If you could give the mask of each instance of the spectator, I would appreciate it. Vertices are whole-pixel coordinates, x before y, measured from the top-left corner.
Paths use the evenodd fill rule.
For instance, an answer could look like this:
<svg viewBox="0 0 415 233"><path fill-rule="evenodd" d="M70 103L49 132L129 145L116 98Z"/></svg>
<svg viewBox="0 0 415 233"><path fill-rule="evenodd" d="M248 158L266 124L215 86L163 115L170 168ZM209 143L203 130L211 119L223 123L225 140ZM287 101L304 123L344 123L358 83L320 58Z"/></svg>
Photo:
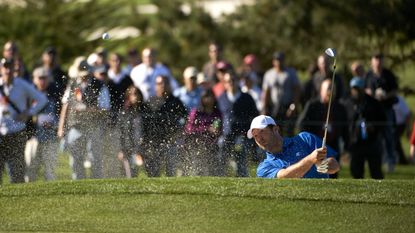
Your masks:
<svg viewBox="0 0 415 233"><path fill-rule="evenodd" d="M280 119L284 132L288 135L293 135L297 108L299 107L300 95L300 83L297 77L296 71L293 69L285 66L285 55L281 52L274 53L272 63L274 66L265 73L262 89L263 91L263 113L266 115L270 115L277 119Z"/></svg>
<svg viewBox="0 0 415 233"><path fill-rule="evenodd" d="M19 49L17 45L14 41L8 41L4 44L3 51L3 57L8 60L13 61L14 61L14 69L13 76L15 77L19 77L29 82L31 82L30 77L30 75L26 68L26 67L23 62L22 58L19 52Z"/></svg>
<svg viewBox="0 0 415 233"><path fill-rule="evenodd" d="M233 72L233 68L232 68L231 64L228 63L224 61L219 61L216 65L216 77L217 81L215 85L212 88L216 98L218 98L225 92L224 81L224 75L228 72Z"/></svg>
<svg viewBox="0 0 415 233"><path fill-rule="evenodd" d="M144 99L140 89L131 84L127 89L125 95L126 100L119 118L119 123L121 132L120 136L121 146L120 152L118 156L123 162L126 177L136 177L138 174L138 166L143 165L143 154L145 154L143 147L144 140L147 136L143 128L144 117L146 117L145 113L148 112L148 105L144 103Z"/></svg>
<svg viewBox="0 0 415 233"><path fill-rule="evenodd" d="M328 55L324 54L321 54L317 59L317 68L313 74L312 78L314 86L315 92L313 92L318 94L321 86L321 84L325 79L332 79L333 73L332 67L330 66L329 59L330 59ZM345 91L344 84L341 77L337 74L336 74L334 79L335 85L336 99L340 99L344 97L345 95Z"/></svg>
<svg viewBox="0 0 415 233"><path fill-rule="evenodd" d="M395 149L396 153L397 152L399 164L404 164L402 165L408 164L408 162L403 149L402 147L401 138L404 134L406 130L407 131L407 135L409 139L410 133L410 128L411 112L407 104L402 96L398 95L397 94L398 102L393 105L393 110L394 108L396 122L395 139L396 144Z"/></svg>
<svg viewBox="0 0 415 233"><path fill-rule="evenodd" d="M240 91L237 80L235 75L231 73L226 73L224 76L224 81L225 91L218 99L220 109L223 115L224 124L223 125L223 143L221 146L222 161L223 161L219 170L222 169L222 175L225 175L225 166L228 159L227 156L231 156L236 160L237 170L237 177L245 177L249 176L247 167L248 163L248 155L254 153L255 149L254 144L246 139L246 132L252 119L259 114L253 99L249 94L243 93Z"/></svg>
<svg viewBox="0 0 415 233"><path fill-rule="evenodd" d="M351 137L349 147L348 149L351 157L350 165L351 173L354 178L364 178L364 173L365 161L368 161L371 177L375 179L383 179L384 177L382 170L382 147L380 146L383 129L383 122L385 121L386 117L384 110L378 101L365 93L364 90L364 80L355 76L350 82L351 94L352 117L350 127Z"/></svg>
<svg viewBox="0 0 415 233"><path fill-rule="evenodd" d="M307 70L307 74L308 78L304 83L302 86L301 95L301 102L302 106L305 106L306 102L310 100L311 99L318 97L318 93L319 89L316 89L315 86L313 78L314 74L318 71L318 68L316 63L311 63L313 64L310 64Z"/></svg>
<svg viewBox="0 0 415 233"><path fill-rule="evenodd" d="M94 68L100 67L104 67L107 71L109 67L108 60L108 53L107 49L106 49L102 47L98 47L95 51L96 57L95 64Z"/></svg>
<svg viewBox="0 0 415 233"><path fill-rule="evenodd" d="M201 105L197 108L193 108L189 114L185 130L186 136L186 140L183 161L183 169L185 175L206 175L215 176L219 175L218 169L220 160L219 156L218 139L221 134L223 121L222 120L222 115L219 109L217 100L211 90L203 90L201 96Z"/></svg>
<svg viewBox="0 0 415 233"><path fill-rule="evenodd" d="M0 72L0 141L0 184L2 181L2 174L6 163L9 169L10 183L24 183L25 167L24 149L27 138L25 133L26 123L29 118L37 114L47 103L47 97L35 89L35 87L18 77L13 77L15 61L3 58L1 61ZM32 102L36 103L31 106L27 104Z"/></svg>
<svg viewBox="0 0 415 233"><path fill-rule="evenodd" d="M414 121L413 126L412 133L410 139L410 149L409 153L410 157L410 159L413 163L415 160L415 123Z"/></svg>
<svg viewBox="0 0 415 233"><path fill-rule="evenodd" d="M141 63L141 60L139 54L136 49L130 49L127 54L127 65L122 69L122 73L123 73L126 75L130 76L130 74L133 68Z"/></svg>
<svg viewBox="0 0 415 233"><path fill-rule="evenodd" d="M308 101L298 119L297 125L300 131L306 131L322 138L324 137L326 119L328 112L328 107L330 95L333 95L329 120L327 127L327 144L336 151L340 152L342 142L347 145L349 139L348 128L348 120L346 108L335 98L336 93L333 92L331 79L327 79L322 82L320 90L320 97ZM340 161L340 153L336 153L338 154L334 158L338 161ZM337 178L337 174L331 174L330 178Z"/></svg>
<svg viewBox="0 0 415 233"><path fill-rule="evenodd" d="M168 77L170 83L169 85L172 91L174 91L178 88L178 84L171 74L170 70L162 64L157 62L156 57L156 50L149 48L145 48L142 52L142 63L138 65L133 68L130 75L133 82L136 87L140 88L140 89L144 96L145 100L147 100L152 97L156 96L156 86L155 81L158 76L164 76Z"/></svg>
<svg viewBox="0 0 415 233"><path fill-rule="evenodd" d="M253 118L250 128L247 133L247 138L253 138L259 147L266 151L266 159L260 163L257 169L257 176L264 178L328 178L328 174L333 174L338 172L340 168L336 160L333 158L336 153L331 147L322 148L322 141L319 137L307 132L302 132L292 138L282 137L279 130L279 127L271 117L263 115ZM327 168L319 171L316 168L322 164L326 164Z"/></svg>
<svg viewBox="0 0 415 233"><path fill-rule="evenodd" d="M197 76L198 72L196 68L190 66L185 69L183 74L184 82L184 86L178 89L174 92L174 95L180 99L186 108L189 113L192 108L198 108L200 104L201 95L201 91L202 91L197 85Z"/></svg>
<svg viewBox="0 0 415 233"><path fill-rule="evenodd" d="M119 111L123 109L124 105L125 95L127 88L131 86L133 83L129 75L123 72L121 68L122 60L123 60L121 55L117 53L112 53L109 57L109 65L108 76L107 85L110 92L111 102L111 118L114 123L118 115Z"/></svg>
<svg viewBox="0 0 415 233"><path fill-rule="evenodd" d="M47 71L51 75L48 75L50 84L48 87L48 95L52 97L57 100L61 100L64 92L66 88L68 81L65 73L61 67L58 60L58 55L56 49L53 47L47 47L42 54L42 63L41 67ZM61 107L61 103L59 101L57 107L57 111L60 112Z"/></svg>
<svg viewBox="0 0 415 233"><path fill-rule="evenodd" d="M76 59L73 65L77 70L77 78L68 85L62 100L63 105L59 121L58 135L61 139L64 136L65 128L69 129L66 136L68 148L71 154L72 162L73 179L82 179L86 178L86 172L84 168L84 163L88 153L87 146L90 145L90 149L92 162L91 178L103 178L102 140L104 132L102 125L102 119L105 114L110 108L110 99L108 89L101 80L93 78L92 69L85 59Z"/></svg>
<svg viewBox="0 0 415 233"><path fill-rule="evenodd" d="M254 100L256 104L258 111L262 111L262 103L261 99L262 93L262 89L258 86L257 81L257 77L254 73L250 72L251 73L243 73L241 77L241 81L240 83L241 87L241 91L250 95Z"/></svg>
<svg viewBox="0 0 415 233"><path fill-rule="evenodd" d="M206 76L201 72L199 74L198 72L197 79L197 85L203 90L211 90L213 86L212 84L213 84L212 82L208 80Z"/></svg>
<svg viewBox="0 0 415 233"><path fill-rule="evenodd" d="M37 180L37 175L41 166L44 166L44 176L46 181L51 181L55 179L55 172L54 172L57 160L57 139L56 135L58 122L57 105L58 101L52 94L48 93L48 89L49 85L53 85L49 71L42 67L38 67L33 72L33 82L38 90L48 97L48 103L35 118L36 129L35 132L34 137L29 140L28 143L34 150L30 150L31 152L27 161L27 180L31 182Z"/></svg>
<svg viewBox="0 0 415 233"><path fill-rule="evenodd" d="M258 60L256 56L253 54L247 54L244 58L241 72L241 76L245 76L246 75L251 76L254 81L255 79L255 84L261 86L262 83L263 73L261 73Z"/></svg>
<svg viewBox="0 0 415 233"><path fill-rule="evenodd" d="M383 106L385 110L387 118L386 119L386 126L384 129L384 142L386 151L388 170L388 172L393 172L395 168L396 161L396 157L394 152L396 143L395 137L396 123L395 114L393 109L393 105L398 102L397 94L398 86L397 77L388 69L384 67L384 59L383 54L374 54L371 59L371 70L367 73L366 78L365 87L367 93L378 100Z"/></svg>
<svg viewBox="0 0 415 233"><path fill-rule="evenodd" d="M149 110L143 120L144 131L147 132L148 137L144 137L145 153L144 155L145 165L148 176L153 177L161 175L162 164L165 162L166 166L166 176L175 176L178 157L177 152L177 142L176 140L182 132L187 112L179 98L172 96L172 90L170 86L170 79L166 76L157 76L155 80L156 87L155 89L156 95L152 97L148 100Z"/></svg>
<svg viewBox="0 0 415 233"><path fill-rule="evenodd" d="M209 44L208 49L209 61L203 65L203 72L209 82L217 82L217 76L216 78L217 70L217 63L222 60L222 47L217 43L213 42Z"/></svg>

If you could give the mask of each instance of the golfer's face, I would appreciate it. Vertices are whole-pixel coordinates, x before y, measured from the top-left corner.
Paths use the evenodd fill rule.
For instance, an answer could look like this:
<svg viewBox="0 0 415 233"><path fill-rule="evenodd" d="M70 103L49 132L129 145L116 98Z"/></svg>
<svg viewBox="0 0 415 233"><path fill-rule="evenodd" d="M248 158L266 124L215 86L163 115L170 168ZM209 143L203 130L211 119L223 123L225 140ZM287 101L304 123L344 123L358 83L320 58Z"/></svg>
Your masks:
<svg viewBox="0 0 415 233"><path fill-rule="evenodd" d="M281 150L282 146L282 139L278 132L278 128L277 126L271 127L269 126L263 129L253 129L252 132L253 137L260 148L269 152L276 152Z"/></svg>

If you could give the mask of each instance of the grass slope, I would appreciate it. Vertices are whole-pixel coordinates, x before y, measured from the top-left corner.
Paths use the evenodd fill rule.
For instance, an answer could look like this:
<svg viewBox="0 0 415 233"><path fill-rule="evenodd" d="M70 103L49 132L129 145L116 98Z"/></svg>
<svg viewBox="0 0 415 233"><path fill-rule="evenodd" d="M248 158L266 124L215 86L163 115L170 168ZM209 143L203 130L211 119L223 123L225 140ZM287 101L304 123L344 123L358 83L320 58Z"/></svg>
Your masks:
<svg viewBox="0 0 415 233"><path fill-rule="evenodd" d="M275 180L224 178L146 178L126 180L103 180L67 181L1 186L0 191L0 232L415 232L415 223L413 219L415 212L415 185L414 181L394 180L377 181L373 180Z"/></svg>

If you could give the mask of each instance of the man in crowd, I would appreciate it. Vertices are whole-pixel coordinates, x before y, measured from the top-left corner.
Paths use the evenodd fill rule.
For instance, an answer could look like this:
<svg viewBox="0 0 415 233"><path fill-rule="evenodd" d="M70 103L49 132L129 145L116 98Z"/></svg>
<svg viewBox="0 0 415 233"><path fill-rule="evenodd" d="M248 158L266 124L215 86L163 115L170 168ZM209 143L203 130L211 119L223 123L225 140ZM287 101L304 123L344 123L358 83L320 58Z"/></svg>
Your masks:
<svg viewBox="0 0 415 233"><path fill-rule="evenodd" d="M197 84L197 78L198 72L196 68L191 66L185 69L183 73L184 85L184 86L178 89L174 92L174 95L180 99L185 106L188 112L189 112L194 108L198 108L200 105L201 96L202 90Z"/></svg>
<svg viewBox="0 0 415 233"><path fill-rule="evenodd" d="M77 59L74 65L77 69L77 76L67 88L62 100L63 104L59 121L58 136L62 138L67 127L67 140L68 148L73 159L72 170L73 168L73 179L86 179L86 172L84 168L84 163L87 157L88 153L87 147L89 142L92 155L91 160L92 178L103 178L102 140L104 132L103 121L105 114L110 108L110 99L108 89L103 82L97 79L93 78L92 69L85 59Z"/></svg>
<svg viewBox="0 0 415 233"><path fill-rule="evenodd" d="M156 61L156 51L151 48L145 48L142 52L142 63L138 65L133 68L130 75L133 82L136 87L140 88L140 89L144 96L145 100L147 100L152 97L156 95L156 85L155 81L158 76L164 76L168 77L170 83L169 85L172 91L174 91L178 88L178 84L171 74L170 70L164 65Z"/></svg>
<svg viewBox="0 0 415 233"><path fill-rule="evenodd" d="M181 137L179 136L183 131L183 129L187 112L183 104L177 97L173 96L169 77L165 76L158 76L155 80L156 87L155 89L156 95L150 98L147 103L149 107L149 111L143 114L143 131L147 137L143 138L143 144L145 147L144 157L145 165L148 176L152 177L161 176L162 164L166 164L166 176L175 176L177 167L176 166L178 161L177 148L177 139Z"/></svg>
<svg viewBox="0 0 415 233"><path fill-rule="evenodd" d="M350 144L348 149L351 156L350 167L352 176L355 178L364 178L364 173L365 161L368 161L371 177L375 179L383 179L382 164L382 134L384 130L384 125L381 124L386 121L386 116L384 110L378 101L365 93L364 88L364 80L358 77L354 77L350 82L351 94L351 109L352 117L350 127Z"/></svg>
<svg viewBox="0 0 415 233"><path fill-rule="evenodd" d="M232 156L236 160L237 168L237 177L245 177L249 176L248 171L248 155L253 154L254 152L254 145L246 139L245 133L249 126L250 122L258 113L255 102L249 94L241 92L238 85L238 81L236 77L233 73L225 73L223 81L224 82L225 92L218 98L219 107L223 115L223 136L224 142L221 149L222 150L223 168L222 170L225 171L226 165L228 160L228 156Z"/></svg>
<svg viewBox="0 0 415 233"><path fill-rule="evenodd" d="M326 118L328 110L330 95L334 95L332 100L330 116L327 128L327 144L336 151L339 152L341 148L341 142L347 145L349 138L348 120L346 108L335 97L336 93L333 90L332 79L325 79L321 85L319 97L308 101L298 119L297 125L300 131L306 131L320 137L324 137ZM329 176L336 179L337 174ZM340 161L340 157L338 156L335 160ZM340 155L340 153L336 154Z"/></svg>
<svg viewBox="0 0 415 233"><path fill-rule="evenodd" d="M272 61L273 67L265 73L262 86L263 94L263 103L262 105L264 114L273 116L281 121L284 132L288 135L294 135L294 130L296 113L300 99L300 84L295 70L285 66L285 55L281 52L277 52L273 55L273 59Z"/></svg>
<svg viewBox="0 0 415 233"><path fill-rule="evenodd" d="M396 142L394 137L396 128L395 123L396 125L395 113L393 109L393 105L398 102L397 94L398 88L398 80L394 73L388 69L384 67L384 59L383 54L374 54L371 59L371 70L367 73L366 78L365 88L367 93L379 101L383 106L385 110L386 116L386 126L384 129L384 140L387 158L388 172L393 172L395 167L396 161L397 160L394 151Z"/></svg>
<svg viewBox="0 0 415 233"><path fill-rule="evenodd" d="M44 108L47 103L47 97L35 89L36 88L22 79L17 77L13 77L14 69L14 61L10 59L1 59L0 70L1 77L0 80L0 184L2 179L3 170L6 164L8 165L11 183L20 183L24 182L25 168L24 149L27 138L25 130L27 121L33 116L40 112ZM28 103L35 103L29 106Z"/></svg>

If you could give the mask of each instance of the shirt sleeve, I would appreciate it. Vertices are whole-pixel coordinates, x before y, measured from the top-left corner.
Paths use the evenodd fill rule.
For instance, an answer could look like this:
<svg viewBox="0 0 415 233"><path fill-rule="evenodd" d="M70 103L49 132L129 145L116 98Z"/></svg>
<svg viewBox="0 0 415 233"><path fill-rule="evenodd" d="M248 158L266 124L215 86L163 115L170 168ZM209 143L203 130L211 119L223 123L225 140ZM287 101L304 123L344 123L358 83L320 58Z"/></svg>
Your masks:
<svg viewBox="0 0 415 233"><path fill-rule="evenodd" d="M257 177L266 178L277 178L277 175L280 170L288 167L288 164L285 162L281 160L275 160L269 161L271 160L266 160L261 163L260 164L257 169Z"/></svg>
<svg viewBox="0 0 415 233"><path fill-rule="evenodd" d="M322 147L322 139L313 134L306 132L301 132L299 135L304 142L309 146L311 151ZM338 154L335 150L328 146L326 146L327 148L327 157L334 157Z"/></svg>

